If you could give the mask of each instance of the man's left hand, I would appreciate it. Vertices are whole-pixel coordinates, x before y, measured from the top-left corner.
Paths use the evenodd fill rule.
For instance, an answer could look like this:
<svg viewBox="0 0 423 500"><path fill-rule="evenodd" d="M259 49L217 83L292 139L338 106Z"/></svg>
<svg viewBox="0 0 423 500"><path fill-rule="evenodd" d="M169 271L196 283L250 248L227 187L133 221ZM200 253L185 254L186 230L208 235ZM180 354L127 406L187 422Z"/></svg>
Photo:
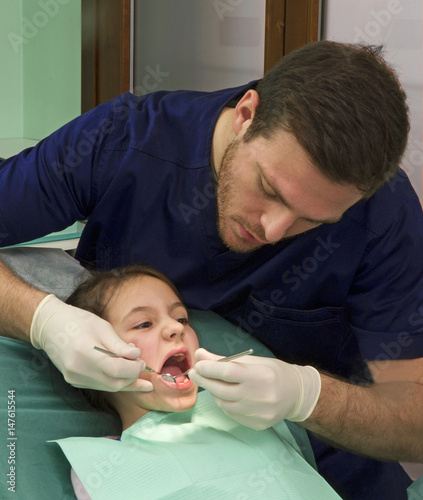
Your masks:
<svg viewBox="0 0 423 500"><path fill-rule="evenodd" d="M227 415L242 424L257 430L262 430L272 426L285 419L298 422L304 421L311 415L319 398L321 386L320 373L314 367L293 365L277 359L254 356L248 356L238 360L229 362L216 362L222 357L213 354L203 349L198 349L196 353L197 364L189 373L190 379L210 392L218 405Z"/></svg>

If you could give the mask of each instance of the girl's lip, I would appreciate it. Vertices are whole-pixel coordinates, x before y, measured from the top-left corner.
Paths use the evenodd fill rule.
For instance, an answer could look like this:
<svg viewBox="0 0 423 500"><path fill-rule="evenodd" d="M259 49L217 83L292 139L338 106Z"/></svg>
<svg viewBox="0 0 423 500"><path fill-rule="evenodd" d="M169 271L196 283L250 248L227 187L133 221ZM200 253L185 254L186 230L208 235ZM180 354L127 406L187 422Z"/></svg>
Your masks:
<svg viewBox="0 0 423 500"><path fill-rule="evenodd" d="M191 388L194 384L194 382L188 378L187 377L183 383L171 382L170 382L160 377L158 377L164 384L173 389L179 390L183 390Z"/></svg>
<svg viewBox="0 0 423 500"><path fill-rule="evenodd" d="M267 242L260 240L253 236L250 232L245 229L243 225L239 224L239 230L241 237L250 242L256 244L263 245L267 244Z"/></svg>

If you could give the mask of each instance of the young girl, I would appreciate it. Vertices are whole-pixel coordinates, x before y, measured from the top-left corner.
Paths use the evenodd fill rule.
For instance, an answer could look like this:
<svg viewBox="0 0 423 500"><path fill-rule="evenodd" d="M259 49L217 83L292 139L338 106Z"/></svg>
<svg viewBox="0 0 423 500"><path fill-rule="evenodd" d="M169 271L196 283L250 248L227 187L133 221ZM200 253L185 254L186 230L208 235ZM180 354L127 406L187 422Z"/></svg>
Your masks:
<svg viewBox="0 0 423 500"><path fill-rule="evenodd" d="M141 356L147 365L159 373L164 372L174 374L182 373L193 366L195 350L199 347L197 336L189 324L187 311L177 289L169 279L157 270L146 266L135 265L104 272L94 273L91 278L81 284L67 300L69 304L89 311L108 321L122 339L141 349ZM176 383L169 382L155 373L143 371L139 377L150 381L153 386L152 392L124 392L110 393L91 390L83 390L87 398L95 408L115 411L119 414L124 430L150 410L171 411L185 411L193 406L196 400L197 386L186 377L178 378ZM108 356L99 352L98 356L104 357L108 363Z"/></svg>
<svg viewBox="0 0 423 500"><path fill-rule="evenodd" d="M71 304L86 309L109 321L122 339L140 348L142 359L158 373L143 371L139 376L151 382L153 390L149 392L127 392L105 393L89 390L83 390L94 407L117 412L121 419L123 431L120 440L103 438L69 438L57 441L72 465L72 481L78 499L114 500L124 498L151 500L169 498L173 500L226 499L272 498L327 500L340 498L307 462L291 432L284 422L264 431L255 431L232 420L221 411L207 391L197 392L197 386L187 377L181 374L195 365L195 351L199 346L196 334L190 325L187 311L176 288L164 275L148 267L136 265L96 274L80 285L67 301ZM175 376L175 383L160 377L161 371ZM99 352L106 364L109 355Z"/></svg>

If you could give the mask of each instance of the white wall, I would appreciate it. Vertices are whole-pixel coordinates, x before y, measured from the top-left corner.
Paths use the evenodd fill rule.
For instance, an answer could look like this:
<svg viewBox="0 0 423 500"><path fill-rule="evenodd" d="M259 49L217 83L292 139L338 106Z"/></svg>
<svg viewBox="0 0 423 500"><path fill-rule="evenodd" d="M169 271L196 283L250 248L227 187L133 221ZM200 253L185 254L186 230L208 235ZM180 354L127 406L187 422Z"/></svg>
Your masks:
<svg viewBox="0 0 423 500"><path fill-rule="evenodd" d="M385 45L385 58L397 72L408 97L408 103L410 110L411 130L406 153L402 166L409 176L422 201L423 199L423 57L423 0L326 0L324 4L323 23L323 39L360 43Z"/></svg>

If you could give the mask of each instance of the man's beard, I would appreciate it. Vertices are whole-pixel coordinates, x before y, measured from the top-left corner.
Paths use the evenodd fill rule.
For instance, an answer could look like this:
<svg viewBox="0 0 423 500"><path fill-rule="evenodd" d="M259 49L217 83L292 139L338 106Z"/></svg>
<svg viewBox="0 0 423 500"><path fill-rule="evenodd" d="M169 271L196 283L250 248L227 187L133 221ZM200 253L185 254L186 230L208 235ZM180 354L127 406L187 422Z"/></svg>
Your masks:
<svg viewBox="0 0 423 500"><path fill-rule="evenodd" d="M227 147L222 158L218 175L217 202L218 213L217 214L217 225L220 237L225 245L231 250L240 253L248 253L262 246L250 243L245 240L244 245L235 245L230 242L227 236L227 232L232 232L229 222L232 221L242 225L250 233L263 240L265 239L264 229L259 223L253 227L239 215L235 214L231 215L230 210L231 202L237 194L238 186L233 164L235 156L243 139L234 139Z"/></svg>

